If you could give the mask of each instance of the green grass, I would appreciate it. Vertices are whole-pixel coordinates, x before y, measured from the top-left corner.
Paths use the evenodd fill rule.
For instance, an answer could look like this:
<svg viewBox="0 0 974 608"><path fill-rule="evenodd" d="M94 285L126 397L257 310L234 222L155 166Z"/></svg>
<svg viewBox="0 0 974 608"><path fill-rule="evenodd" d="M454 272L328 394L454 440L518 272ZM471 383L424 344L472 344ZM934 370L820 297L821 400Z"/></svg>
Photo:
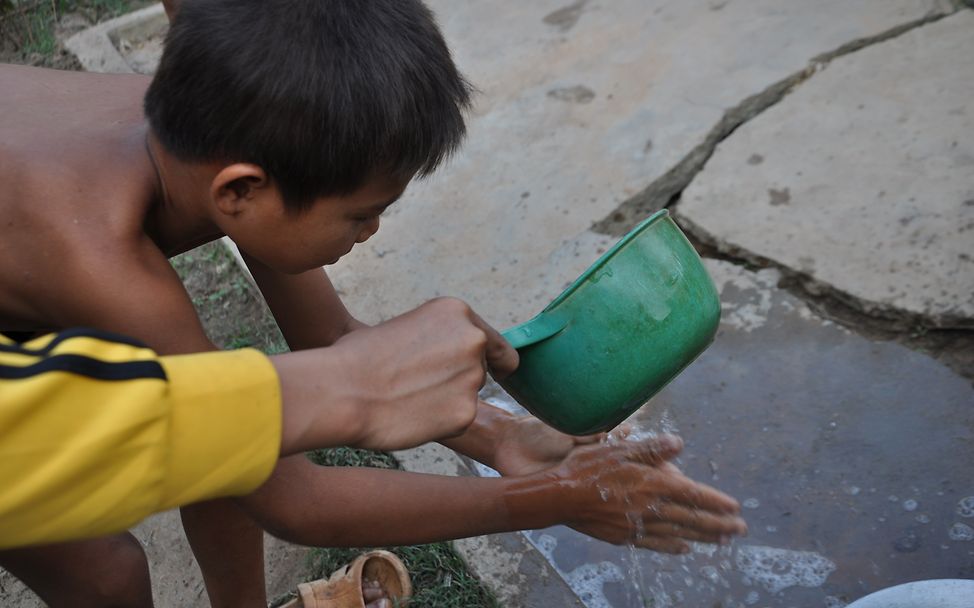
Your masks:
<svg viewBox="0 0 974 608"><path fill-rule="evenodd" d="M438 543L429 545L386 548L402 558L410 574L415 592L410 605L425 608L498 608L498 601L468 571L464 562L447 543ZM328 577L333 572L351 561L367 549L314 549L309 556L309 570L315 578Z"/></svg>
<svg viewBox="0 0 974 608"><path fill-rule="evenodd" d="M131 10L151 4L145 0L0 0L0 48L4 49L3 60L10 61L24 60L41 65L59 65L62 53L56 34L57 20L69 13L78 14L93 23L111 18Z"/></svg>

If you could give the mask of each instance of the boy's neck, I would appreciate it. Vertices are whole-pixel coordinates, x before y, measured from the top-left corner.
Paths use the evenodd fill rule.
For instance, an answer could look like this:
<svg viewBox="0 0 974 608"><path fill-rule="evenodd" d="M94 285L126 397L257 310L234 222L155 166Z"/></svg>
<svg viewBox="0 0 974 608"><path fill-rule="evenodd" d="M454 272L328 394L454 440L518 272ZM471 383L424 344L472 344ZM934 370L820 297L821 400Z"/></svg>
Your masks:
<svg viewBox="0 0 974 608"><path fill-rule="evenodd" d="M210 215L209 202L210 168L204 164L183 162L166 150L150 128L145 136L145 148L156 174L154 203L149 213L146 229L167 255L174 255L224 236Z"/></svg>

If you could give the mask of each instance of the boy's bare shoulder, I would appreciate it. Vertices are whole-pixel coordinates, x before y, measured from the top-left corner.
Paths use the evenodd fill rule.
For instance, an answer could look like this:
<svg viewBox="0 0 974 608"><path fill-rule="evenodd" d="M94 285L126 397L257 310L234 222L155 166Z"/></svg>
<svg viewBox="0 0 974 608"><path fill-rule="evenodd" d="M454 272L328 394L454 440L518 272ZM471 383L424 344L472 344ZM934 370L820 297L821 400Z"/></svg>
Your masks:
<svg viewBox="0 0 974 608"><path fill-rule="evenodd" d="M126 302L156 302L161 307L185 309L185 293L162 252L144 230L155 191L154 171L145 151L141 99L148 81L144 77L88 74L0 65L0 188L0 318L0 329L49 329L82 324L121 329L131 322L117 317L130 307ZM104 315L114 315L117 319L100 319Z"/></svg>

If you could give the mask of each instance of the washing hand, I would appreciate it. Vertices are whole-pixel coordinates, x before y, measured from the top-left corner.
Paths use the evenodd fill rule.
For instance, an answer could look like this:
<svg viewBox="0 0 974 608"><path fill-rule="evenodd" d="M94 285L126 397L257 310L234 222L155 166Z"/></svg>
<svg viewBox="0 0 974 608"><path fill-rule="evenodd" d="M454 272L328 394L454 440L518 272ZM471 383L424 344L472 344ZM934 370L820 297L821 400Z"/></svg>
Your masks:
<svg viewBox="0 0 974 608"><path fill-rule="evenodd" d="M747 533L746 523L739 517L740 505L733 498L706 485L691 480L670 462L682 449L682 440L669 434L640 441L631 440L578 446L559 464L544 472L565 490L564 519L568 525L585 534L616 544L632 543L636 546L668 553L685 553L690 551L686 541L725 543L733 536Z"/></svg>
<svg viewBox="0 0 974 608"><path fill-rule="evenodd" d="M556 465L560 462L576 447L600 442L607 437L606 433L581 436L572 436L556 430L532 416L511 417L505 424L503 433L496 443L493 463L497 471L505 476L514 475L528 475ZM624 425L611 432L614 439L623 439L629 432L629 427Z"/></svg>

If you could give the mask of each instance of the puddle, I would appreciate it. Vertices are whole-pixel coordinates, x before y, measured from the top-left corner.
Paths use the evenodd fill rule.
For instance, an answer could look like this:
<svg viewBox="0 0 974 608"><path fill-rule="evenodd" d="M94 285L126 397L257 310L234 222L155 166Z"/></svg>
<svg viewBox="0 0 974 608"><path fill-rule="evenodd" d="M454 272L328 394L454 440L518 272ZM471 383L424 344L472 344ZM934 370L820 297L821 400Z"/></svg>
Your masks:
<svg viewBox="0 0 974 608"><path fill-rule="evenodd" d="M609 545L560 527L525 533L590 608L700 607L839 608L873 591L909 581L937 578L974 578L974 446L974 389L967 381L931 359L893 343L876 343L817 320L800 302L775 289L770 296L741 290L724 296L725 304L761 302L760 323L740 323L740 315L727 315L714 346L632 419L641 433L676 428L687 444L677 464L690 476L738 497L751 534L727 547L694 544L689 555L673 556ZM516 410L503 394L494 390L490 402Z"/></svg>

